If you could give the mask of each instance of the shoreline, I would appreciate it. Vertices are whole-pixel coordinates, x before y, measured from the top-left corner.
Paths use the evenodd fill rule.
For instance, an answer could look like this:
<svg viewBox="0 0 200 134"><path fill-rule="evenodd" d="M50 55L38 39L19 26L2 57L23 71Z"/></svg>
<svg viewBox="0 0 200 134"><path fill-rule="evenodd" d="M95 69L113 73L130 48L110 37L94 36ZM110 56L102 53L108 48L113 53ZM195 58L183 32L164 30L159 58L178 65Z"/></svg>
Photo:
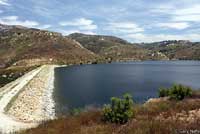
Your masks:
<svg viewBox="0 0 200 134"><path fill-rule="evenodd" d="M54 98L54 91L55 87L54 84L55 80L54 82L55 78L55 68L58 66L53 66L50 68L52 68L50 72L50 75L47 83L46 84L46 89L44 93L43 100L42 98L43 102L43 109L44 115L48 115L48 119L52 119L51 120L56 118L55 107L56 104Z"/></svg>
<svg viewBox="0 0 200 134"><path fill-rule="evenodd" d="M84 63L70 64L58 64L57 67L64 67L77 66L88 65L92 65L107 64L113 64L122 63L137 62L177 62L175 61L180 62L185 62L183 61L188 62L196 61L194 62L200 62L200 60L180 60L176 59L178 60L130 60L126 61L128 60L122 61L124 60L120 61L113 61L109 62L107 61L103 62L91 63Z"/></svg>

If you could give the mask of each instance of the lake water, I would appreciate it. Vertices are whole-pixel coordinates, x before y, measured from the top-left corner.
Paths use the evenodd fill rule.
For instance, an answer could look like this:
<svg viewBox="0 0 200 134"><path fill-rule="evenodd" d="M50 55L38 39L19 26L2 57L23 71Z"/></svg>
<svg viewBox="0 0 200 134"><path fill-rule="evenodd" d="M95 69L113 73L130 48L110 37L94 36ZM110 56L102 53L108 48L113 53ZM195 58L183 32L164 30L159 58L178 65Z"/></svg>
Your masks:
<svg viewBox="0 0 200 134"><path fill-rule="evenodd" d="M187 85L192 87L196 89L200 89L200 61L146 61L142 62L130 62L118 63L106 64L88 65L74 66L55 68L55 91L54 96L57 103L58 108L64 110L76 108L81 108L89 106L101 106L104 104L109 103L110 97L115 96L122 96L123 93L129 93L133 95L135 102L141 103L147 100L148 98L157 97L157 92L160 87L169 87L175 83Z"/></svg>

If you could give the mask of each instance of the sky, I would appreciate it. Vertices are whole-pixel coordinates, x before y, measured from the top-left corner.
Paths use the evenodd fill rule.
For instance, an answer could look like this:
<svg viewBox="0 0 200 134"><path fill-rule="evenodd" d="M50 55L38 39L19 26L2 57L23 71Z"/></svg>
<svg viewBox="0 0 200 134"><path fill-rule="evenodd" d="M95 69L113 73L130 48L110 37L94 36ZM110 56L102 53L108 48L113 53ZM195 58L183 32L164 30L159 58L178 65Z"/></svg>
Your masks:
<svg viewBox="0 0 200 134"><path fill-rule="evenodd" d="M131 42L152 42L166 40L183 40L200 41L200 0L0 0L0 23L10 25L21 25L26 27L30 27L53 31L62 33L63 35L67 35L76 32L91 34L110 35L120 37Z"/></svg>

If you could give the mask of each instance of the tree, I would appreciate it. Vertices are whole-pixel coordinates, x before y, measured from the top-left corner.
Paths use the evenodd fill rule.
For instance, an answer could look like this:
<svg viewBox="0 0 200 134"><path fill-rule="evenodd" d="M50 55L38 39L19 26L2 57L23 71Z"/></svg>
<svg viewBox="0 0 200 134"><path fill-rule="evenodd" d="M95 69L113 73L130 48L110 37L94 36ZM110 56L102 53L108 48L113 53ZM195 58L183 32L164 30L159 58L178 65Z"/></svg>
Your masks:
<svg viewBox="0 0 200 134"><path fill-rule="evenodd" d="M128 120L134 116L133 107L133 103L132 96L129 94L124 94L123 99L122 99L116 97L112 97L111 100L111 104L107 105L104 106L103 111L103 117L104 121L107 121L112 123L123 124L127 122L128 122Z"/></svg>

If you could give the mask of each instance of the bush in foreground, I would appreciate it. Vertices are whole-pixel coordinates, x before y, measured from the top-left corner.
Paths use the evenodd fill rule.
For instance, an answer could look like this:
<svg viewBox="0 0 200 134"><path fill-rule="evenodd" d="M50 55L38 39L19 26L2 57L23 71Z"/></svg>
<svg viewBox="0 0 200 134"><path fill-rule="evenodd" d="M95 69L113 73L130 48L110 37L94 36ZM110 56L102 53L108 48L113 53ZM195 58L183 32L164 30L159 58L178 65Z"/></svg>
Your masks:
<svg viewBox="0 0 200 134"><path fill-rule="evenodd" d="M164 97L168 96L172 99L181 100L183 100L185 97L193 95L192 94L192 89L190 87L184 86L180 84L177 85L177 84L173 85L171 88L167 89L163 88L159 90L159 97Z"/></svg>
<svg viewBox="0 0 200 134"><path fill-rule="evenodd" d="M159 90L159 97L164 97L169 96L169 89L161 88Z"/></svg>
<svg viewBox="0 0 200 134"><path fill-rule="evenodd" d="M125 94L123 97L123 99L118 98L114 97L111 98L111 104L109 105L105 105L103 109L103 115L104 121L107 121L112 123L123 124L127 122L128 122L128 120L134 116L133 109L133 103L132 96L128 94Z"/></svg>

